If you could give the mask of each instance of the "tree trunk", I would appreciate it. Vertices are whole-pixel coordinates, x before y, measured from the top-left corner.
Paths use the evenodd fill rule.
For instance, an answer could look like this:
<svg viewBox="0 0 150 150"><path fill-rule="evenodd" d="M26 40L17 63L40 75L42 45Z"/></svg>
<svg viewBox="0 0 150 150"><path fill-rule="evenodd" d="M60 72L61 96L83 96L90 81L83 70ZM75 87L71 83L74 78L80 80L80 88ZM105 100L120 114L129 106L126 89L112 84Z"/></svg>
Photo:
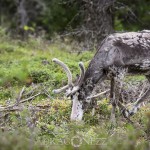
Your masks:
<svg viewBox="0 0 150 150"><path fill-rule="evenodd" d="M84 8L83 13L83 17L84 19L82 29L82 37L84 40L85 45L89 47L86 48L90 48L92 46L93 49L93 45L100 43L107 35L114 32L113 27L113 19L112 8L115 1L116 0L83 0L83 4Z"/></svg>

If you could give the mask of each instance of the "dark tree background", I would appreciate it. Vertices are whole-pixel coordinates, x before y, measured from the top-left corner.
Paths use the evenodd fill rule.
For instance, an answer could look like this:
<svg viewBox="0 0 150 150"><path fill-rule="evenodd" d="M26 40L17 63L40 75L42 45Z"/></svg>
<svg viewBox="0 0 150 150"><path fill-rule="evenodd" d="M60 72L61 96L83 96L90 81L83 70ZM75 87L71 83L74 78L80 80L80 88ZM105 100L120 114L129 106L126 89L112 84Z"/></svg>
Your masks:
<svg viewBox="0 0 150 150"><path fill-rule="evenodd" d="M0 26L7 28L9 32L13 33L13 35L20 35L26 38L29 33L40 35L40 31L44 31L47 38L51 38L55 33L63 35L70 35L75 38L80 42L82 42L86 45L91 45L96 44L102 40L105 36L115 31L135 31L143 29L150 29L150 6L150 1L148 0L112 0L0 0Z"/></svg>

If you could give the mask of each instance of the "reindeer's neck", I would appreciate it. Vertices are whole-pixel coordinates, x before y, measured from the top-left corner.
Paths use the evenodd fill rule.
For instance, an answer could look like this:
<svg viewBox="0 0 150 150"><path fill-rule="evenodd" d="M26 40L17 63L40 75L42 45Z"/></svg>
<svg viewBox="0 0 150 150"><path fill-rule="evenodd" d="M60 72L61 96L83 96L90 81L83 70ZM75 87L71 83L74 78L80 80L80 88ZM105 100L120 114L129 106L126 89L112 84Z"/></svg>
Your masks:
<svg viewBox="0 0 150 150"><path fill-rule="evenodd" d="M86 72L84 79L83 85L81 87L82 94L83 93L86 95L90 95L93 90L95 86L98 81L102 81L104 79L105 75L102 69L95 68L95 70L90 64Z"/></svg>
<svg viewBox="0 0 150 150"><path fill-rule="evenodd" d="M105 65L105 61L107 57L107 54L106 53L102 51L103 52L97 52L94 57L91 61L87 69L85 74L84 81L86 83L88 83L90 79L92 82L92 84L96 84L99 80L102 80L105 75L104 72Z"/></svg>

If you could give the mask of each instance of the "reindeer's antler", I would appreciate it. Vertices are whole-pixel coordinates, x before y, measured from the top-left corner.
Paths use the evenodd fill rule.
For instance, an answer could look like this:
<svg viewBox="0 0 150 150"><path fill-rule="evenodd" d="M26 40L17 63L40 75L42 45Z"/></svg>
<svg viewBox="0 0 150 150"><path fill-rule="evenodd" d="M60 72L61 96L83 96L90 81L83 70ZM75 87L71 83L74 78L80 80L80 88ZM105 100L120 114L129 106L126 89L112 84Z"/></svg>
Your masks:
<svg viewBox="0 0 150 150"><path fill-rule="evenodd" d="M57 94L67 89L68 87L73 86L72 78L72 74L70 70L65 63L64 63L56 58L55 57L52 61L59 65L63 68L67 75L68 79L68 84L65 86L59 89L56 89L52 91Z"/></svg>
<svg viewBox="0 0 150 150"><path fill-rule="evenodd" d="M79 86L81 86L83 80L85 75L85 68L83 62L81 62L79 63L80 71L80 77L77 84Z"/></svg>
<svg viewBox="0 0 150 150"><path fill-rule="evenodd" d="M64 63L56 58L55 57L52 61L59 65L63 68L67 75L68 79L68 84L65 86L59 89L56 89L52 91L57 94L65 90L70 87L73 87L73 89L69 91L70 92L66 95L69 96L71 94L72 94L79 90L80 87L83 81L85 74L85 68L83 63L81 61L79 64L80 72L80 76L78 81L75 87L73 84L72 79L72 74L70 70L65 63Z"/></svg>
<svg viewBox="0 0 150 150"><path fill-rule="evenodd" d="M68 96L78 91L83 81L85 74L85 68L83 62L80 62L79 64L80 72L80 76L76 86L72 87L74 88L66 95Z"/></svg>
<svg viewBox="0 0 150 150"><path fill-rule="evenodd" d="M110 90L110 89L107 90L103 92L99 93L98 94L87 97L86 101L88 102L91 98L92 99L99 97L104 94L108 93Z"/></svg>

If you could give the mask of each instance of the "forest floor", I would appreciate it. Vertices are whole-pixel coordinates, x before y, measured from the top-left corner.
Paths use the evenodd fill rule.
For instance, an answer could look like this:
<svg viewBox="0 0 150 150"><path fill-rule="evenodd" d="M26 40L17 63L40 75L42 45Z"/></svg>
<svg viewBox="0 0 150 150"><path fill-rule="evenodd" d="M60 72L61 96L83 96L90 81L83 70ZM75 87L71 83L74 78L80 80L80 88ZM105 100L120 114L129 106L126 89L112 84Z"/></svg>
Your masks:
<svg viewBox="0 0 150 150"><path fill-rule="evenodd" d="M49 43L40 38L31 38L27 41L13 40L7 36L4 36L1 30L0 35L1 36L0 43L0 119L0 148L1 150L40 149L62 150L81 149L86 149L118 150L150 150L150 105L148 104L141 109L138 113L131 117L133 123L129 123L117 110L117 125L113 126L110 122L110 113L111 107L109 99L105 99L99 101L94 117L92 114L92 110L88 110L85 114L82 122L70 122L69 118L71 111L71 101L63 96L63 94L55 96L52 92L53 89L59 87L67 82L67 77L60 67L54 64L51 60L56 57L65 62L71 69L74 78L79 71L78 64L79 61L83 61L86 67L95 53L95 52L89 52L85 51L80 54L74 51L70 51L71 47L60 41L56 43ZM137 79L144 80L142 76L135 78Z"/></svg>

